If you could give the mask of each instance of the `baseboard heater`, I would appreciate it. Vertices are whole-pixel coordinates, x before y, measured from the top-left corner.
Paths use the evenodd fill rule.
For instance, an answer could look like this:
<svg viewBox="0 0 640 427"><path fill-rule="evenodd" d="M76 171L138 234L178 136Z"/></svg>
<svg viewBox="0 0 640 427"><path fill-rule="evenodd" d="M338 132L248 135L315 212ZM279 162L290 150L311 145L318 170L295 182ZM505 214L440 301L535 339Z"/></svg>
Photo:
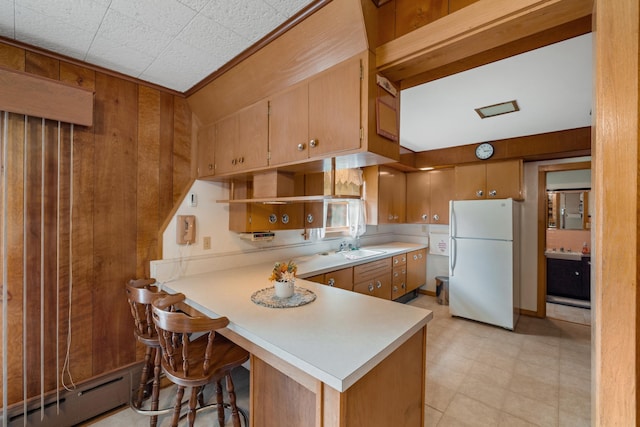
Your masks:
<svg viewBox="0 0 640 427"><path fill-rule="evenodd" d="M60 391L59 406L55 392L47 394L44 400L44 408L39 396L28 401L25 415L23 402L12 405L7 408L7 425L11 427L27 426L70 426L78 424L122 406L129 404L132 391L138 387L142 363L138 362L91 379L77 385L74 390L68 391L64 389ZM0 425L4 422L3 415L0 411Z"/></svg>

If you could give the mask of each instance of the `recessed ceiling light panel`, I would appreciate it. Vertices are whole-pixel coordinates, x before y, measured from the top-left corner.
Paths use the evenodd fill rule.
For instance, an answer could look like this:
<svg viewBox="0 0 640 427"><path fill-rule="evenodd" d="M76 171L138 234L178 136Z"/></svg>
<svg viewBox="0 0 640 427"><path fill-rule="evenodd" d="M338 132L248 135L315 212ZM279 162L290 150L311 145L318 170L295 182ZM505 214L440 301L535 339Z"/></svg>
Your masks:
<svg viewBox="0 0 640 427"><path fill-rule="evenodd" d="M477 108L475 110L482 119L495 116L514 112L519 111L519 107L516 100L505 102L488 106Z"/></svg>

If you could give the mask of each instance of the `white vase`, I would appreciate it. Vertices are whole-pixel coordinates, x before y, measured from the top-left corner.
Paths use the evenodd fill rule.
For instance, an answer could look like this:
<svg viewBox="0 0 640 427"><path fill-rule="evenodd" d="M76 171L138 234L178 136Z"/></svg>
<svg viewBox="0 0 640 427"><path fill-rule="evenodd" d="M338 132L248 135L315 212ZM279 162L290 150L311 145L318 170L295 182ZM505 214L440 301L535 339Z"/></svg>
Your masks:
<svg viewBox="0 0 640 427"><path fill-rule="evenodd" d="M282 298L286 298L291 297L294 293L294 286L295 286L293 281L276 281L274 285L275 289L275 293L277 297Z"/></svg>

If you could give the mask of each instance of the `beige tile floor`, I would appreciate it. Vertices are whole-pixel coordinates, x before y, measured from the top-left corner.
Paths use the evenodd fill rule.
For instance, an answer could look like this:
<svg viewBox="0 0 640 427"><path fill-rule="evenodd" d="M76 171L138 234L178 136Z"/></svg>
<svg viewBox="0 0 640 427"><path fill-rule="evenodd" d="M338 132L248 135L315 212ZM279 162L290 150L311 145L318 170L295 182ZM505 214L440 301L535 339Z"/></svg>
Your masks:
<svg viewBox="0 0 640 427"><path fill-rule="evenodd" d="M433 297L422 295L408 303L433 310L434 316L428 327L426 405L426 426L545 426L590 426L590 326L554 319L539 319L522 316L515 332L450 316L447 306L440 306ZM101 427L122 426L148 426L148 418L125 408L86 424ZM243 370L234 374L239 407L248 408L248 373ZM195 425L216 425L214 412L198 414ZM159 418L159 427L169 426L169 416ZM163 390L163 396L170 394L172 389Z"/></svg>
<svg viewBox="0 0 640 427"><path fill-rule="evenodd" d="M435 316L428 327L426 405L426 426L590 426L590 326L553 319L540 319L522 316L514 332L450 316L447 306L438 305L434 298L422 296L409 303L433 310Z"/></svg>

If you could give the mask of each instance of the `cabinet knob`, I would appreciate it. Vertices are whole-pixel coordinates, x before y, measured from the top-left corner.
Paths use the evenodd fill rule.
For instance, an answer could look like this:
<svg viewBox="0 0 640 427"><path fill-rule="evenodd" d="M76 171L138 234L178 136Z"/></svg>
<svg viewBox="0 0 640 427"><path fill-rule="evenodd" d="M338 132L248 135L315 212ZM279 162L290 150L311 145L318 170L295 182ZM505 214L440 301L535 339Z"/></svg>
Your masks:
<svg viewBox="0 0 640 427"><path fill-rule="evenodd" d="M243 164L244 162L244 157L240 157L238 160L239 165L240 164Z"/></svg>
<svg viewBox="0 0 640 427"><path fill-rule="evenodd" d="M393 286L393 289L392 290L394 293L398 291L398 287L397 286Z"/></svg>
<svg viewBox="0 0 640 427"><path fill-rule="evenodd" d="M373 292L374 290L374 286L373 284L369 284L368 287L369 292Z"/></svg>
<svg viewBox="0 0 640 427"><path fill-rule="evenodd" d="M306 218L307 222L308 223L310 224L314 222L314 216L312 214L308 214Z"/></svg>
<svg viewBox="0 0 640 427"><path fill-rule="evenodd" d="M327 280L327 285L331 287L333 287L335 284L335 279L333 278L329 278L328 282Z"/></svg>
<svg viewBox="0 0 640 427"><path fill-rule="evenodd" d="M404 289L406 288L406 284L403 282L402 281L401 288Z"/></svg>
<svg viewBox="0 0 640 427"><path fill-rule="evenodd" d="M298 152L299 151L303 151L306 147L307 146L303 143L301 143L297 145Z"/></svg>
<svg viewBox="0 0 640 427"><path fill-rule="evenodd" d="M376 286L379 290L382 286L382 285L380 281L378 281L376 282Z"/></svg>
<svg viewBox="0 0 640 427"><path fill-rule="evenodd" d="M393 261L394 265L397 264L398 264L399 260L398 259L394 259Z"/></svg>
<svg viewBox="0 0 640 427"><path fill-rule="evenodd" d="M577 270L575 273L576 276L579 276L580 274Z"/></svg>
<svg viewBox="0 0 640 427"><path fill-rule="evenodd" d="M438 220L439 222L439 216L438 214L434 214L433 216L433 220L437 222Z"/></svg>
<svg viewBox="0 0 640 427"><path fill-rule="evenodd" d="M413 257L414 260L417 260L418 258L418 256L414 254Z"/></svg>
<svg viewBox="0 0 640 427"><path fill-rule="evenodd" d="M484 194L483 190L477 190L476 192L476 196L478 197L482 197Z"/></svg>
<svg viewBox="0 0 640 427"><path fill-rule="evenodd" d="M211 170L213 170L213 164L211 163L208 164L208 169Z"/></svg>
<svg viewBox="0 0 640 427"><path fill-rule="evenodd" d="M402 256L402 261L405 262L406 262L406 256Z"/></svg>
<svg viewBox="0 0 640 427"><path fill-rule="evenodd" d="M491 197L495 197L497 195L497 191L495 190L490 190L489 192L489 196Z"/></svg>
<svg viewBox="0 0 640 427"><path fill-rule="evenodd" d="M421 217L422 220L425 221L428 219L428 215L426 214L422 214Z"/></svg>
<svg viewBox="0 0 640 427"><path fill-rule="evenodd" d="M422 253L419 253L418 255L418 259L422 259L423 256Z"/></svg>
<svg viewBox="0 0 640 427"><path fill-rule="evenodd" d="M318 144L318 140L314 139L311 139L309 143L310 147L315 148Z"/></svg>
<svg viewBox="0 0 640 427"><path fill-rule="evenodd" d="M397 272L395 272L393 273L394 277L398 277L399 275L399 273Z"/></svg>
<svg viewBox="0 0 640 427"><path fill-rule="evenodd" d="M392 221L394 218L392 214L389 214L388 219L390 221Z"/></svg>
<svg viewBox="0 0 640 427"><path fill-rule="evenodd" d="M277 216L273 213L269 215L269 223L273 224L277 222Z"/></svg>
<svg viewBox="0 0 640 427"><path fill-rule="evenodd" d="M237 163L237 159L232 159L231 162L232 165L236 165Z"/></svg>
<svg viewBox="0 0 640 427"><path fill-rule="evenodd" d="M287 224L289 221L289 215L287 214L283 214L282 217L282 222L283 224Z"/></svg>

